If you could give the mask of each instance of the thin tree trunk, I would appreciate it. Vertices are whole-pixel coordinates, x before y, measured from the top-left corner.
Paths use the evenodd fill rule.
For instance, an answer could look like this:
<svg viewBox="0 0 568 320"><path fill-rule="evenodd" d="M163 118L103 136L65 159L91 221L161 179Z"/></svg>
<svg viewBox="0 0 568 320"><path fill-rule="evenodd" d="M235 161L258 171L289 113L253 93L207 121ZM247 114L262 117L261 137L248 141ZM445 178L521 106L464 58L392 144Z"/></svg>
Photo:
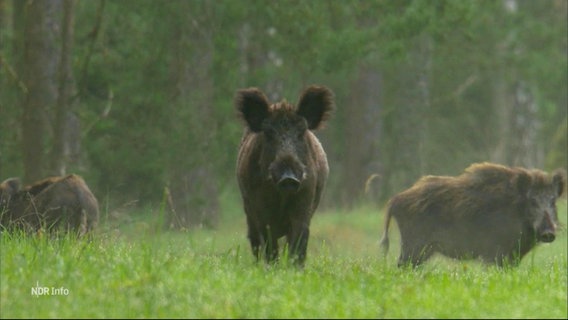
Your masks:
<svg viewBox="0 0 568 320"><path fill-rule="evenodd" d="M7 33L3 30L5 30L7 26L6 19L6 0L0 0L0 51L1 53L4 48L4 35Z"/></svg>
<svg viewBox="0 0 568 320"><path fill-rule="evenodd" d="M411 186L427 169L426 146L428 131L428 118L430 111L430 83L432 46L431 39L428 35L423 35L415 40L414 46L409 53L409 58L407 62L395 71L399 75L406 75L400 77L400 82L396 83L393 88L395 95L393 105L396 107L389 112L393 113L389 116L390 122L387 127L386 135L390 137L390 148L384 151L388 153L387 159L390 170L385 173L385 179L382 185L391 194L398 192ZM383 196L389 196L386 192Z"/></svg>
<svg viewBox="0 0 568 320"><path fill-rule="evenodd" d="M510 137L510 129L508 120L510 115L508 98L507 93L507 87L503 68L502 67L497 70L495 75L493 77L493 103L497 122L496 129L496 141L491 156L491 161L503 164L507 164L507 154L508 150L507 147L509 144L508 138Z"/></svg>
<svg viewBox="0 0 568 320"><path fill-rule="evenodd" d="M183 120L185 130L184 151L180 150L181 154L173 156L175 160L171 165L170 179L171 203L173 207L166 221L167 227L178 229L197 226L216 227L219 221L218 187L217 183L218 179L212 159L216 158L212 147L216 132L214 109L214 86L212 74L214 48L213 43L213 28L207 23L213 12L213 7L211 2L184 4L183 8L188 12L187 19L182 19L180 27L172 40L176 55L172 61L171 76L175 87L174 94L175 100L174 104L193 109L182 119L178 117L172 120L175 124ZM195 16L197 6L200 12L205 12L205 16Z"/></svg>
<svg viewBox="0 0 568 320"><path fill-rule="evenodd" d="M512 114L510 118L511 136L508 155L510 156L508 163L513 166L534 167L538 167L542 164L542 160L539 156L537 140L537 135L540 125L537 116L537 105L528 87L523 82L519 81L513 86Z"/></svg>
<svg viewBox="0 0 568 320"><path fill-rule="evenodd" d="M56 11L58 7L57 1L31 1L26 3L25 33L24 55L22 64L24 81L28 90L24 100L22 122L22 142L24 173L24 179L26 183L43 178L45 167L45 154L46 138L48 134L48 109L54 104L56 95L55 76L57 68L56 31Z"/></svg>
<svg viewBox="0 0 568 320"><path fill-rule="evenodd" d="M542 151L537 142L537 135L540 125L538 118L536 102L529 87L520 77L518 67L514 64L504 64L498 69L494 79L494 102L498 124L497 139L492 156L493 161L513 166L538 167L543 163ZM496 45L496 56L498 61L507 61L508 57L517 55L522 53L524 48L518 46L516 39L516 31L512 30L505 39ZM506 13L511 16L518 14L518 5L517 0L504 0L503 5Z"/></svg>
<svg viewBox="0 0 568 320"><path fill-rule="evenodd" d="M68 116L74 92L74 84L72 70L72 54L74 30L74 14L75 0L63 0L63 18L61 32L62 43L61 48L61 56L59 66L58 96L55 108L54 135L52 152L51 157L51 171L57 175L64 175L66 171L66 164L69 154L68 141Z"/></svg>
<svg viewBox="0 0 568 320"><path fill-rule="evenodd" d="M4 31L7 27L6 18L6 0L0 0L0 88L5 88L7 83L6 78L3 73L4 66L3 65L3 53L5 45L5 36L6 32ZM7 108L4 101L0 101L0 119L6 119L8 113L4 110ZM0 147L0 177L3 177L3 161L4 157L3 153L3 149L4 148ZM8 127L9 123L2 123L0 126L0 132L6 132ZM0 141L6 138L0 133ZM0 94L0 99L4 98Z"/></svg>
<svg viewBox="0 0 568 320"><path fill-rule="evenodd" d="M368 197L376 199L378 188L375 187L380 177L379 152L380 132L381 132L380 95L382 91L380 73L365 66L360 66L358 75L352 85L351 107L346 114L346 135L348 139L344 156L344 167L342 171L344 186L342 200L343 205L350 207L354 205L363 198L365 192L375 194Z"/></svg>

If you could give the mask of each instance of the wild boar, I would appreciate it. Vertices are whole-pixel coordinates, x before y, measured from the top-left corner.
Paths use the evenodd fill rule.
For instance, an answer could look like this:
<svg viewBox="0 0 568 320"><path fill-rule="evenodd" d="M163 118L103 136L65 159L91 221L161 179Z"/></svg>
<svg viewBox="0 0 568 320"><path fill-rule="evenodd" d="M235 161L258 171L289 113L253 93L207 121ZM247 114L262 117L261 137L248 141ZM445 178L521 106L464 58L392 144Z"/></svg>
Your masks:
<svg viewBox="0 0 568 320"><path fill-rule="evenodd" d="M421 178L410 188L392 197L385 216L384 231L381 245L386 255L389 246L388 235L390 219L395 218L400 232L401 242L401 251L398 262L399 266L407 265L418 266L428 259L435 252L456 259L481 258L485 263L493 263L499 266L515 266L539 242L554 242L558 221L555 200L564 193L566 181L566 173L562 168L550 175L540 170L517 167L513 168L487 162L470 165L460 176L426 176Z"/></svg>
<svg viewBox="0 0 568 320"><path fill-rule="evenodd" d="M3 228L8 229L20 228L29 231L38 231L41 227L50 230L56 230L62 228L75 231L81 236L91 231L97 226L99 218L99 211L98 202L83 179L79 175L72 174L62 177L53 177L47 178L22 188L18 178L10 178L0 184L0 198L1 202L0 209L2 215L0 221Z"/></svg>
<svg viewBox="0 0 568 320"><path fill-rule="evenodd" d="M296 108L285 100L271 105L263 92L256 88L243 89L238 91L235 98L235 104L238 116L244 121L245 127L238 153L236 173L248 226L248 236L254 256L258 258L262 253L268 263L278 259L278 239L286 235L290 256L298 265L303 265L305 260L309 236L310 221L320 201L329 172L326 154L321 144L312 131L319 129L329 118L334 107L333 94L327 87L313 85L307 88L301 94Z"/></svg>

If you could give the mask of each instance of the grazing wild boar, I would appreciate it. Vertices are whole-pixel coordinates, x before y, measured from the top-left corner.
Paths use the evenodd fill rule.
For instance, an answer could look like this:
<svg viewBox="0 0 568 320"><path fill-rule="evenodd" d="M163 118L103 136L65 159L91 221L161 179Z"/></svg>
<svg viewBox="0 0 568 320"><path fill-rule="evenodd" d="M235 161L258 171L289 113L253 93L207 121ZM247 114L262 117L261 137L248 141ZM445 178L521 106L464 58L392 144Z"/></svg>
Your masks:
<svg viewBox="0 0 568 320"><path fill-rule="evenodd" d="M18 228L30 231L37 231L41 228L52 230L62 229L75 231L81 236L91 231L96 227L99 217L99 209L97 200L81 177L77 175L72 174L62 177L52 177L44 179L22 188L18 178L10 178L0 184L0 210L1 216L0 223L2 227L9 230Z"/></svg>
<svg viewBox="0 0 568 320"><path fill-rule="evenodd" d="M312 131L321 128L333 110L333 94L328 88L320 86L309 86L300 96L297 108L285 101L270 104L265 94L256 88L239 90L236 95L235 104L238 115L245 123L245 128L239 149L237 163L237 178L244 205L248 228L248 234L253 254L258 258L262 253L268 263L278 258L278 238L286 236L290 256L298 265L304 265L309 235L310 221L320 201L329 171L326 155L320 143Z"/></svg>
<svg viewBox="0 0 568 320"><path fill-rule="evenodd" d="M539 242L553 242L558 223L555 201L565 192L566 176L565 170L558 170L551 175L539 170L516 167L512 168L490 163L476 163L467 168L464 173L456 177L444 176L426 176L421 178L410 188L396 195L389 201L388 210L385 215L384 232L381 244L385 254L388 250L388 231L391 217L395 218L400 232L401 250L398 265L419 265L428 259L435 252L458 259L480 258L487 263L493 263L499 266L515 266Z"/></svg>

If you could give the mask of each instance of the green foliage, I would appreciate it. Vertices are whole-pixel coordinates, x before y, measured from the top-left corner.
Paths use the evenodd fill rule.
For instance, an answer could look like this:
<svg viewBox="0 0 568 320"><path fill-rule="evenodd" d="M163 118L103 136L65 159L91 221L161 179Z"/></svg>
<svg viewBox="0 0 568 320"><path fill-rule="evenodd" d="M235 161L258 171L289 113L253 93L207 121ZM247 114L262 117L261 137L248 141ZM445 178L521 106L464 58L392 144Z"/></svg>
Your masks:
<svg viewBox="0 0 568 320"><path fill-rule="evenodd" d="M104 211L101 232L93 242L2 234L0 256L0 317L314 317L476 317L566 317L566 231L552 244L538 247L524 259L519 269L499 270L472 262L454 262L439 257L417 271L395 269L396 249L383 261L378 259L379 211L366 207L348 212L338 209L343 191L351 198L360 198L355 189L346 191L345 178L378 162L381 204L420 174L457 174L472 162L490 160L504 137L498 111L507 108L495 97L517 81L527 82L537 107L537 152L543 169L566 167L568 82L566 49L568 45L566 1L426 1L410 0L378 1L262 1L256 0L140 1L77 1L73 66L79 92L74 110L82 124L82 159L67 170L81 173L98 197ZM236 119L232 100L236 89L257 85L273 98L295 102L301 89L311 83L327 84L336 94L337 109L327 129L318 133L329 157L331 174L322 206L329 209L314 218L306 268L300 272L285 263L271 267L254 264L246 238L244 218L234 177L236 153L243 126ZM21 104L24 97L18 66L21 61L21 17L14 13L21 2L3 1L0 10L0 179L23 175L21 147ZM219 200L223 219L217 232L197 228L181 233L164 233L164 187L200 168L209 169L201 180L189 180L200 192L209 178L220 187L214 192L196 195L191 203L204 202L203 196ZM350 159L349 145L378 140L378 158ZM70 289L69 296L32 297L29 289L37 284ZM380 114L370 140L348 130L366 124L369 109ZM371 72L379 82L362 83L381 97L374 102L360 95L360 74ZM140 203L147 211L127 207L132 202ZM559 210L560 219L566 223L566 205ZM504 3L516 3L516 9L506 9Z"/></svg>
<svg viewBox="0 0 568 320"><path fill-rule="evenodd" d="M552 244L539 246L524 259L518 268L503 270L472 261L458 262L441 258L434 259L418 270L398 269L392 255L385 261L380 258L377 244L381 214L377 210L362 207L350 212L325 212L314 217L306 267L300 270L284 261L272 266L255 263L246 240L244 216L233 217L217 231L197 229L190 232L166 233L152 226L153 220L149 218L133 225L122 225L112 231L98 234L92 242L67 237L59 239L2 234L0 257L0 317L5 318L166 318L170 317L195 318L460 318L566 318L567 272L565 231ZM68 294L32 296L31 289L38 286L68 289ZM559 219L566 221L564 202Z"/></svg>
<svg viewBox="0 0 568 320"><path fill-rule="evenodd" d="M344 192L342 182L350 174L348 147L364 140L350 132L349 123L365 123L365 110L376 110L380 116L371 140L379 144L378 158L352 160L366 169L376 162L381 168L381 196L382 203L418 174L456 174L472 162L490 160L503 138L503 122L496 113L503 107L496 98L499 82L507 87L519 79L528 84L537 106L538 138L539 166L565 166L566 144L559 138L565 125L568 99L566 3L561 1L508 1L517 5L515 10L507 9L504 1L327 1L323 0L266 2L255 0L233 1L77 1L75 16L75 34L73 68L79 91L75 111L82 123L82 159L67 170L82 173L99 197L110 195L120 203L136 199L149 205L161 201L161 190L175 178L208 165L218 186L234 185L234 164L242 126L235 118L232 98L237 89L255 85L268 92L271 98L295 101L301 89L312 82L329 86L336 93L337 109L327 129L319 134L328 154L332 170L328 193L335 195ZM4 68L0 70L0 135L0 176L23 176L21 148L21 90L15 77ZM7 1L0 14L14 25L2 21L0 54L4 64L18 70L20 40L15 27L20 22L14 14L15 4ZM374 72L381 83L367 84L381 99L361 105L357 82L363 72ZM409 97L416 93L421 76L425 76L427 97L410 102ZM331 196L326 201L335 206L339 197ZM416 144L403 142L414 139Z"/></svg>

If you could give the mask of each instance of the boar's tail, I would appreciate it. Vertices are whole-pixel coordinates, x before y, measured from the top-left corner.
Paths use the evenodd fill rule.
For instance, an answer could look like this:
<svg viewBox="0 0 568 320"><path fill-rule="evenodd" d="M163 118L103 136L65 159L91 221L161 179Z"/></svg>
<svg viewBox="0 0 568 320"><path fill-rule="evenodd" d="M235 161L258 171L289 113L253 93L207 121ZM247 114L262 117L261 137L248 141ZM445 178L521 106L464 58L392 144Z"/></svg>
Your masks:
<svg viewBox="0 0 568 320"><path fill-rule="evenodd" d="M85 200L83 206L85 212L84 213L86 216L86 226L87 232L92 231L97 226L99 218L99 209L97 201L92 194L84 195L86 199Z"/></svg>
<svg viewBox="0 0 568 320"><path fill-rule="evenodd" d="M390 224L392 207L392 202L390 202L384 216L383 235L381 240L380 241L380 247L383 254L385 256L387 255L389 248L389 242L388 233Z"/></svg>
<svg viewBox="0 0 568 320"><path fill-rule="evenodd" d="M98 202L96 198L85 184L83 190L78 190L77 194L82 210L81 226L82 231L87 233L93 230L97 226L99 219L99 207Z"/></svg>

